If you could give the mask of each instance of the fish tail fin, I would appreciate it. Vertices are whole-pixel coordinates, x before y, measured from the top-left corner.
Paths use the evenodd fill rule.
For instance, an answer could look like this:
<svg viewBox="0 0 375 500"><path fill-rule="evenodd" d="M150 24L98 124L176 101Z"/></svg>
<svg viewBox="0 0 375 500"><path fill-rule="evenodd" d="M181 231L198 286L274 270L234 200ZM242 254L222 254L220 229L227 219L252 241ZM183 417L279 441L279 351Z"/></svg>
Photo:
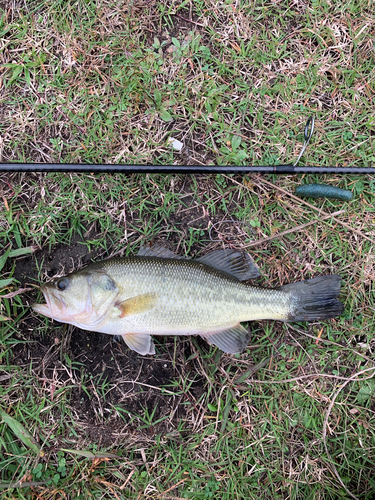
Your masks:
<svg viewBox="0 0 375 500"><path fill-rule="evenodd" d="M287 321L311 321L336 317L342 314L344 306L338 299L341 286L341 278L337 275L331 275L327 276L323 276L295 283L282 286L280 290L290 293L291 301L291 306L289 316Z"/></svg>

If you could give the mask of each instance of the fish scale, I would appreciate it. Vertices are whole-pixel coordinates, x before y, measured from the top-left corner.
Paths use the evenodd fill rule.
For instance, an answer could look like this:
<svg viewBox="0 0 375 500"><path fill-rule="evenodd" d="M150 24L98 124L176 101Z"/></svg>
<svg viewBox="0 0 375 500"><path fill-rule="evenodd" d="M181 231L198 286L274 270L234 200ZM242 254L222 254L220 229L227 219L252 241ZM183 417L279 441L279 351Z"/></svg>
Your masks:
<svg viewBox="0 0 375 500"><path fill-rule="evenodd" d="M34 310L58 321L69 323L84 329L115 335L121 335L129 347L141 354L152 354L156 352L150 335L189 335L198 334L227 353L236 353L244 350L249 340L249 333L240 323L246 321L269 319L288 321L310 321L334 317L342 313L343 306L337 299L340 289L340 276L323 276L273 289L252 286L243 281L259 276L259 270L248 254L233 250L216 250L196 260L178 257L159 245L142 248L137 256L110 259L92 264L85 268L41 286L47 304L34 304Z"/></svg>
<svg viewBox="0 0 375 500"><path fill-rule="evenodd" d="M129 318L129 327L136 331L146 331L151 334L165 334L165 327L173 328L173 334L187 335L190 331L196 333L198 324L203 331L210 331L214 328L236 324L242 321L270 318L270 314L276 319L286 319L289 311L289 295L277 290L269 290L244 284L223 273L192 260L186 261L167 259L149 259L141 257L137 259L132 258L115 260L104 267L109 276L120 285L119 300L125 300L151 291L157 294L159 298L156 307L134 318Z"/></svg>

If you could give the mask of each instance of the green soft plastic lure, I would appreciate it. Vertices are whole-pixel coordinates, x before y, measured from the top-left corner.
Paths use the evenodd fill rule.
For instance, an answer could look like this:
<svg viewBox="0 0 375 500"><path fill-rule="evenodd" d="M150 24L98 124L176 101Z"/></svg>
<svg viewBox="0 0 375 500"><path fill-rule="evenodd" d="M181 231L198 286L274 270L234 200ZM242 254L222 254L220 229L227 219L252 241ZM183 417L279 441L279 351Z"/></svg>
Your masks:
<svg viewBox="0 0 375 500"><path fill-rule="evenodd" d="M297 187L295 191L296 195L301 197L322 198L336 199L344 201L348 201L352 200L353 194L351 191L324 184L306 184Z"/></svg>

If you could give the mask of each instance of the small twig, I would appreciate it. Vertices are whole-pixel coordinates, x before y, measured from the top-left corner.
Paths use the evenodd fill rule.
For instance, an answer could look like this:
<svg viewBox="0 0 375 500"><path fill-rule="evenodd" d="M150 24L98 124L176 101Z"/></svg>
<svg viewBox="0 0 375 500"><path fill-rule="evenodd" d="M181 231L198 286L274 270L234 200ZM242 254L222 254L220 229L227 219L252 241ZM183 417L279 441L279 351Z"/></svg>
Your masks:
<svg viewBox="0 0 375 500"><path fill-rule="evenodd" d="M300 203L305 205L314 210L319 212L319 215L326 217L328 214L324 212L319 208L312 205L302 199L298 197L278 186L266 180L262 179L262 183L264 183L278 190L291 197ZM374 239L367 236L360 231L351 227L350 225L338 219L334 218L335 222L343 226L362 237L368 240L372 243L374 242Z"/></svg>
<svg viewBox="0 0 375 500"><path fill-rule="evenodd" d="M181 19L187 22L194 24L198 26L205 27L203 24L195 22L196 21L190 20L176 13L175 15Z"/></svg>
<svg viewBox="0 0 375 500"><path fill-rule="evenodd" d="M24 482L21 480L15 483L8 482L10 483L4 483L2 484L6 484L7 488L17 488L34 486L38 486L46 484L48 481L49 480L41 481L26 481Z"/></svg>
<svg viewBox="0 0 375 500"><path fill-rule="evenodd" d="M22 288L18 290L4 295L0 295L0 300L3 298L13 298L13 297L26 292L27 291L33 290L33 288Z"/></svg>
<svg viewBox="0 0 375 500"><path fill-rule="evenodd" d="M123 485L120 486L119 489L122 490L124 489L134 473L135 473L135 468L132 464L133 469L128 476Z"/></svg>
<svg viewBox="0 0 375 500"><path fill-rule="evenodd" d="M252 379L251 382L262 384L279 384L295 382L303 379L310 378L330 378L339 380L343 380L347 382L352 381L362 381L367 380L373 378L373 375L368 377L360 378L356 379L338 376L337 375L321 373L313 374L301 375L301 376L288 379L280 380L260 380ZM372 367L365 370L365 371L370 370L375 370L375 367ZM364 372L358 372L357 375L359 375Z"/></svg>
<svg viewBox="0 0 375 500"><path fill-rule="evenodd" d="M180 395L176 393L168 390L162 387L153 386L148 384L132 380L121 380L121 379L117 382L120 383L127 383L136 384L150 388L159 390L159 391L168 393L168 394L176 396L176 395Z"/></svg>
<svg viewBox="0 0 375 500"><path fill-rule="evenodd" d="M102 406L99 395L98 394L94 384L92 380L91 379L91 383L93 391L98 401L99 408L102 420L103 423L104 414Z"/></svg>
<svg viewBox="0 0 375 500"><path fill-rule="evenodd" d="M354 381L360 381L368 379L373 378L374 374L369 377L359 379L355 378L362 374L371 370L375 370L375 367L371 367L356 373L351 377L347 379L339 388L332 398L331 403L329 404L323 426L323 430L322 434L324 446L328 459L331 462L330 465L333 471L340 483L347 493L350 496L356 500L359 500L359 498L349 491L349 490L342 480L334 464L331 456L328 450L326 439L327 431L327 427L330 414L333 407L336 399L339 394L342 390L349 382Z"/></svg>
<svg viewBox="0 0 375 500"><path fill-rule="evenodd" d="M345 213L345 210L341 210L330 214L326 214L325 216L296 227L290 229L280 233L277 233L272 236L244 245L243 248L246 248L258 245L269 241L276 238L298 231L311 225L328 219L340 214Z"/></svg>
<svg viewBox="0 0 375 500"><path fill-rule="evenodd" d="M240 384L246 380L248 378L252 376L258 371L266 366L271 359L271 357L267 357L257 364L253 366L248 370L240 376L233 381L234 384Z"/></svg>
<svg viewBox="0 0 375 500"><path fill-rule="evenodd" d="M374 360L373 360L367 356L359 352L354 350L350 347L346 347L340 344L327 339L321 337L317 337L308 333L298 329L291 324L288 324L288 327L299 333L308 337L316 341L322 342L339 347L341 349L350 349L351 352L356 355L365 359L369 362L374 362Z"/></svg>
<svg viewBox="0 0 375 500"><path fill-rule="evenodd" d="M302 30L300 28L304 27L303 26L303 25L301 25L292 30L292 32L286 35L279 40L279 42L280 44L287 39L288 39L294 36Z"/></svg>
<svg viewBox="0 0 375 500"><path fill-rule="evenodd" d="M280 187L262 178L262 182L282 192L290 197L314 210L319 212L319 215L322 215L324 217L330 214L325 213L319 208L312 205L300 198L287 191ZM334 218L333 220L339 224L347 228L353 232L366 239L373 243L373 239L365 235L360 231L353 228L348 224L338 219ZM223 174L223 176L232 182L249 190L255 192L244 184L239 182L234 179Z"/></svg>
<svg viewBox="0 0 375 500"><path fill-rule="evenodd" d="M225 134L219 134L222 136L233 135L238 136L247 140L249 140L249 136L244 135L240 133L231 131L229 133L229 131Z"/></svg>
<svg viewBox="0 0 375 500"><path fill-rule="evenodd" d="M74 122L71 118L67 115L59 108L58 109L59 113L67 120L71 122L81 133L87 136L87 132L81 127L75 123Z"/></svg>
<svg viewBox="0 0 375 500"><path fill-rule="evenodd" d="M245 222L243 222L236 220L221 220L211 225L210 229L209 230L209 237L211 241L216 242L221 242L224 240L220 239L214 240L211 235L212 230L218 225L221 224L225 223L240 224L245 224Z"/></svg>
<svg viewBox="0 0 375 500"><path fill-rule="evenodd" d="M185 478L181 480L175 484L167 490L166 491L162 493L162 499L166 493L168 493L187 480L187 478Z"/></svg>

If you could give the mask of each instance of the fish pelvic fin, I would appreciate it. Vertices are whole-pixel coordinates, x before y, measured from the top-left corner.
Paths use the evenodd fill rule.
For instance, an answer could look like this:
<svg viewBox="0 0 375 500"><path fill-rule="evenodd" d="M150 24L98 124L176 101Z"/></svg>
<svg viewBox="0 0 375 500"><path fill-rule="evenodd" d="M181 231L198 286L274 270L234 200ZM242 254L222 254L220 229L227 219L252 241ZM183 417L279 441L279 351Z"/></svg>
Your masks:
<svg viewBox="0 0 375 500"><path fill-rule="evenodd" d="M204 256L197 259L196 260L207 265L224 272L236 278L241 281L243 281L256 278L260 276L260 272L257 266L249 254L237 250L227 249L222 250L216 250L209 253Z"/></svg>
<svg viewBox="0 0 375 500"><path fill-rule="evenodd" d="M157 295L154 293L148 293L136 296L135 296L115 305L120 311L120 318L123 318L127 316L142 313L147 311L151 309L156 305L157 299Z"/></svg>
<svg viewBox="0 0 375 500"><path fill-rule="evenodd" d="M211 333L201 334L201 337L205 339L209 343L214 345L218 347L225 352L229 354L235 354L243 352L247 346L250 339L250 333L240 324L237 325L224 331Z"/></svg>
<svg viewBox="0 0 375 500"><path fill-rule="evenodd" d="M290 294L290 312L286 321L311 321L336 317L341 315L344 309L344 305L338 299L341 286L341 277L337 275L330 275L328 276L322 276L299 282L282 286L279 289Z"/></svg>
<svg viewBox="0 0 375 500"><path fill-rule="evenodd" d="M122 334L121 336L129 348L133 350L142 355L151 354L149 355L155 354L155 348L153 340L149 334L132 333Z"/></svg>

